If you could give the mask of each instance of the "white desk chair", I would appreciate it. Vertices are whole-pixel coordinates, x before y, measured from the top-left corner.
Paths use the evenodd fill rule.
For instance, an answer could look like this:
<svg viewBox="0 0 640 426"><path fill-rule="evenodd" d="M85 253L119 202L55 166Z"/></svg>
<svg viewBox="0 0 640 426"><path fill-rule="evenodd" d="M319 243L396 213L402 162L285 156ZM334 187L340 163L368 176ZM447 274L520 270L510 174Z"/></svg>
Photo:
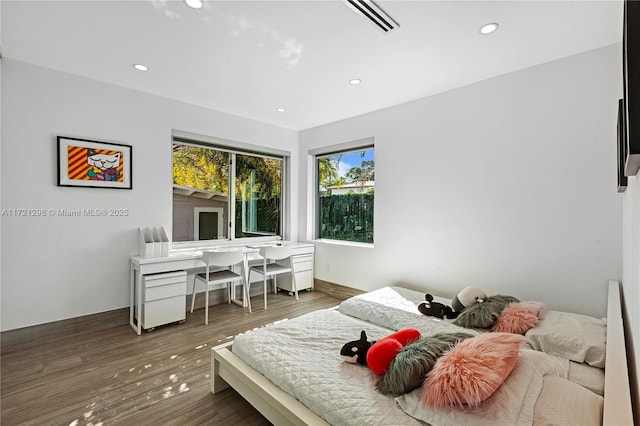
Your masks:
<svg viewBox="0 0 640 426"><path fill-rule="evenodd" d="M244 254L242 250L228 250L224 251L212 250L206 251L205 249L201 258L206 265L205 273L200 273L195 276L193 287L192 296L191 313L193 313L196 294L195 290L196 282L200 282L204 284L205 288L205 325L208 325L209 289L217 284L226 283L228 303L231 303L231 287L234 283L239 281L243 282L243 298L247 298L247 288L244 282ZM232 270L235 265L240 265L241 273L237 273ZM226 269L211 271L211 267L226 267Z"/></svg>
<svg viewBox="0 0 640 426"><path fill-rule="evenodd" d="M249 311L252 312L250 296L251 274L253 272L263 277L264 297L264 308L267 309L267 278L273 278L274 282L274 290L277 290L276 275L284 273L291 273L292 284L292 288L295 294L296 300L299 300L297 288L295 282L295 275L293 269L292 255L290 246L268 246L260 248L259 253L263 259L262 264L250 267L247 289ZM285 264L285 259L288 259Z"/></svg>

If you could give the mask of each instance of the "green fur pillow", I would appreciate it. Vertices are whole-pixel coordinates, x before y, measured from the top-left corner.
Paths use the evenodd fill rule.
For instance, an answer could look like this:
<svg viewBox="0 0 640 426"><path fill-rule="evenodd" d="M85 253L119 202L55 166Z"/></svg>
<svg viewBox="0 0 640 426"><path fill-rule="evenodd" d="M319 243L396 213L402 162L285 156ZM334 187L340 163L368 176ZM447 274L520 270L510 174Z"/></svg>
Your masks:
<svg viewBox="0 0 640 426"><path fill-rule="evenodd" d="M384 375L375 386L383 394L394 397L407 393L421 386L427 374L432 368L438 358L460 341L474 336L466 333L459 332L455 333L440 333L420 339L404 347L392 362Z"/></svg>
<svg viewBox="0 0 640 426"><path fill-rule="evenodd" d="M499 317L503 309L510 303L517 303L520 301L514 297L499 294L485 298L483 302L476 303L465 309L461 313L452 323L467 328L478 328L487 329L492 327Z"/></svg>

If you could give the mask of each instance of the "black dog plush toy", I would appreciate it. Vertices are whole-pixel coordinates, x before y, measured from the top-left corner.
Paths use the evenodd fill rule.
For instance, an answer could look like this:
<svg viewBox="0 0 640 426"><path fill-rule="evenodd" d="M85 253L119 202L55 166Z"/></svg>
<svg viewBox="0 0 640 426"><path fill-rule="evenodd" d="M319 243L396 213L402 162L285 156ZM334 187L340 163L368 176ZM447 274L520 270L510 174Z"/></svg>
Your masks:
<svg viewBox="0 0 640 426"><path fill-rule="evenodd" d="M420 312L425 315L430 316L436 317L441 319L445 318L449 319L453 319L458 316L458 312L453 311L451 307L438 302L433 302L433 296L427 293L425 296L426 301L420 303L417 307Z"/></svg>

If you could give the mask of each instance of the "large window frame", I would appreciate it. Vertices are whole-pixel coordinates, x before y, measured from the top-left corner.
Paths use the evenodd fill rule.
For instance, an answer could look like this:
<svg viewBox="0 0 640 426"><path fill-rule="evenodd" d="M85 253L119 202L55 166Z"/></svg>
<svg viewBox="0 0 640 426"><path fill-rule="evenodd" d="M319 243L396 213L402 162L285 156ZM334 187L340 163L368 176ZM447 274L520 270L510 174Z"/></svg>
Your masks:
<svg viewBox="0 0 640 426"><path fill-rule="evenodd" d="M185 232L192 236L193 240L173 241L173 245L178 248L182 247L222 245L279 240L285 239L289 232L288 227L288 194L290 190L288 169L290 164L290 154L284 151L243 143L216 138L200 137L196 138L192 137L177 136L174 134L171 141L172 147L172 165L174 156L173 149L174 145L182 145L223 152L229 154L227 193L227 198L225 210L226 216L225 220L226 234L223 238L204 240L199 240L190 232ZM238 155L280 161L280 191L278 229L276 233L268 233L264 235L248 236L236 236L236 227L241 225L236 223L237 210L236 205L240 201L236 186L236 180L237 176L236 167ZM244 215L241 219L243 231L249 231L252 222L255 226L255 199L240 203L245 207L253 208L253 221L246 222ZM206 211L208 208L194 207L194 232L195 230L195 210ZM172 201L172 219L175 223L175 201ZM172 189L181 187L174 184L174 175L172 167ZM260 230L255 233L260 234Z"/></svg>
<svg viewBox="0 0 640 426"><path fill-rule="evenodd" d="M367 237L364 242L360 237L346 235L338 236L334 235L328 236L329 232L323 231L323 222L321 210L325 207L321 198L322 196L326 196L321 189L321 180L320 159L334 156L371 151L375 156L375 146L373 137L311 150L309 152L312 159L313 175L314 197L313 203L314 207L314 215L313 238L316 241L352 245L361 245L373 247L375 239L373 223L375 213L372 205L370 210L371 218L370 226L368 230L371 234L370 238ZM361 186L350 192L360 195L365 193L368 189ZM375 189L375 178L374 176L370 192L374 193ZM372 193L370 202L373 202L374 196Z"/></svg>

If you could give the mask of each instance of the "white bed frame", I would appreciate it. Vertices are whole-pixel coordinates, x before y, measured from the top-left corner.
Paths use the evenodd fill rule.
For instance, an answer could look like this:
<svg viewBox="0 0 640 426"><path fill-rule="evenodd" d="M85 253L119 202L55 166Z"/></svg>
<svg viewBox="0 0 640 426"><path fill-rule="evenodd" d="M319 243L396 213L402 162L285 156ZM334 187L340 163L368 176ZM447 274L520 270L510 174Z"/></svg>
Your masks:
<svg viewBox="0 0 640 426"><path fill-rule="evenodd" d="M325 421L297 400L286 393L261 374L255 371L231 351L232 341L212 348L211 369L211 392L215 394L231 386L274 425L328 425ZM633 421L622 315L620 285L618 281L609 281L608 294L606 363L605 370L604 405L603 425L609 426L633 425Z"/></svg>

